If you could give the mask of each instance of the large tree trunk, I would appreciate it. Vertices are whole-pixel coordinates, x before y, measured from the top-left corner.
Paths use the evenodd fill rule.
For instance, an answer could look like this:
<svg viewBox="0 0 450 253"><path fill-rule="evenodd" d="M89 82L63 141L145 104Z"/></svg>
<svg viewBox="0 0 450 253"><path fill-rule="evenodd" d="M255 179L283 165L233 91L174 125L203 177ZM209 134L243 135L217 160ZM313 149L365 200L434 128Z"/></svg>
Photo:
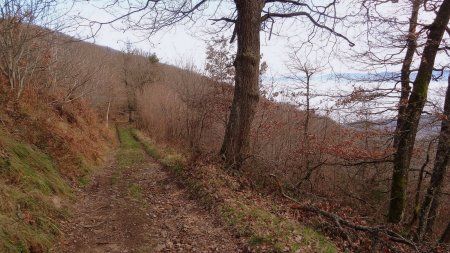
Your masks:
<svg viewBox="0 0 450 253"><path fill-rule="evenodd" d="M388 218L388 222L397 223L402 220L406 201L406 193L408 176L408 172L410 165L412 152L414 147L415 139L421 114L427 98L428 87L430 82L433 68L438 48L449 20L450 12L450 0L444 0L439 10L433 23L429 28L429 32L416 79L413 84L413 88L404 115L405 122L401 125L398 134L398 142L394 148L396 148L394 156L394 164L391 191L391 195Z"/></svg>
<svg viewBox="0 0 450 253"><path fill-rule="evenodd" d="M394 147L397 147L399 142L399 131L402 125L405 121L404 119L410 93L411 89L410 85L410 81L411 65L413 61L414 55L417 48L417 36L416 32L418 16L421 0L413 0L412 11L409 23L408 33L406 42L407 48L404 59L402 64L401 73L401 88L400 99L398 109L398 114L397 121L396 130L394 138Z"/></svg>
<svg viewBox="0 0 450 253"><path fill-rule="evenodd" d="M418 237L421 240L425 234L432 235L432 229L439 208L441 191L444 179L449 162L450 154L450 109L450 75L448 78L448 85L445 98L444 107L444 111L439 138L435 159L434 166L431 178L424 201L422 205L419 218Z"/></svg>
<svg viewBox="0 0 450 253"><path fill-rule="evenodd" d="M260 52L260 40L261 12L264 4L262 0L235 0L237 11L236 31L237 35L237 53L235 63L236 74L235 75L235 90L229 120L227 124L225 135L221 150L221 154L224 158L227 166L237 169L239 169L243 162L248 156L251 125L254 117L259 99L259 74Z"/></svg>

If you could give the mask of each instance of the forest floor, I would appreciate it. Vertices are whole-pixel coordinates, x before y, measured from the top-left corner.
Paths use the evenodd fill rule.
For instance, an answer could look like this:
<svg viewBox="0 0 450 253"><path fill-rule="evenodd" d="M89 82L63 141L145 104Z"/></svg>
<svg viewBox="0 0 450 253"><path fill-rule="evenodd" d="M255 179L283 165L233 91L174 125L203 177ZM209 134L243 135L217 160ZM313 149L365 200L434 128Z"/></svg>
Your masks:
<svg viewBox="0 0 450 253"><path fill-rule="evenodd" d="M166 169L145 153L141 144L133 142L132 136L128 135L121 138L121 142L131 142L122 146L114 160L102 169L97 170L90 183L81 190L70 219L63 226L63 236L61 241L51 252L146 252L244 252L241 241L233 235L229 228L224 226L194 200L190 198L187 190L179 185Z"/></svg>

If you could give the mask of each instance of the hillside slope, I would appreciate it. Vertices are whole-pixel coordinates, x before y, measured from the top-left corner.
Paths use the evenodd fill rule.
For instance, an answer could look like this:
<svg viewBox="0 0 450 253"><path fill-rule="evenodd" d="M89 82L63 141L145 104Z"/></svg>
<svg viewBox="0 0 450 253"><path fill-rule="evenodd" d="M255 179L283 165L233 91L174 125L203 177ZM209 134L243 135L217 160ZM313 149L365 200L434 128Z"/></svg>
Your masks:
<svg viewBox="0 0 450 253"><path fill-rule="evenodd" d="M70 214L69 210L70 202L74 200L74 189L85 185L89 175L93 168L103 163L107 153L114 145L114 138L110 131L101 124L96 113L89 108L84 102L79 101L58 107L47 102L51 97L40 96L34 91L27 91L23 99L19 102L8 99L8 91L3 91L1 99L0 114L1 121L0 132L0 252L46 252L55 242L61 233L60 225Z"/></svg>

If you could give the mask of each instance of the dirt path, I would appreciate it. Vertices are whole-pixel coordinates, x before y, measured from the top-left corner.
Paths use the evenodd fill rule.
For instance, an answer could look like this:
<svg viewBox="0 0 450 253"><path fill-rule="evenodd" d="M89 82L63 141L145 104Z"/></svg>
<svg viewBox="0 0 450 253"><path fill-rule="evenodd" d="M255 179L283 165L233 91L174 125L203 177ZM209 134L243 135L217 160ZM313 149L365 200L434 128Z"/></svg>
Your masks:
<svg viewBox="0 0 450 253"><path fill-rule="evenodd" d="M94 179L81 195L75 209L73 217L64 227L64 236L62 242L51 252L78 252L82 253L93 252L214 252L242 252L239 240L234 237L228 230L216 222L207 211L203 210L194 200L190 200L187 192L179 187L162 167L150 158L146 157L144 162L123 168L115 164L106 167L98 172Z"/></svg>

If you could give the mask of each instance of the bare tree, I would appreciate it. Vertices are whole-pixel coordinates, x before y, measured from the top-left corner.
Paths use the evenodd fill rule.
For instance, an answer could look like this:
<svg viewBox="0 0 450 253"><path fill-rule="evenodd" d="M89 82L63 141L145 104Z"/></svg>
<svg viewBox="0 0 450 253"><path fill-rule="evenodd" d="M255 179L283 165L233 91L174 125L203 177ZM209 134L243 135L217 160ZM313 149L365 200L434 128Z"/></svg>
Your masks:
<svg viewBox="0 0 450 253"><path fill-rule="evenodd" d="M229 167L238 169L249 155L249 141L251 126L256 110L259 99L259 82L260 46L260 37L261 13L265 4L261 1L235 1L237 14L237 19L235 22L235 28L237 35L237 53L235 63L236 74L235 77L235 90L230 115L225 133L224 139L220 153Z"/></svg>
<svg viewBox="0 0 450 253"><path fill-rule="evenodd" d="M411 67L413 63L414 59L414 55L417 49L417 41L418 39L417 30L419 11L421 0L414 0L412 3L408 32L406 36L406 52L403 61L401 69L401 76L400 80L401 84L400 99L398 109L397 126L396 130L398 130L405 120L404 118L409 96L411 89L410 85L411 81L410 82ZM399 141L397 133L394 139L394 147L397 147Z"/></svg>
<svg viewBox="0 0 450 253"><path fill-rule="evenodd" d="M235 71L233 63L235 59L235 54L233 44L228 44L227 39L223 37L211 40L213 42L208 43L207 50L206 64L205 69L207 74L211 79L220 83L232 85L234 83L234 79Z"/></svg>
<svg viewBox="0 0 450 253"><path fill-rule="evenodd" d="M430 19L446 1L427 1L415 0L403 3L408 7L402 10L392 11L392 7L401 4L382 1L362 1L365 30L363 36L365 41L362 52L351 56L350 60L363 63L365 71L382 71L364 80L372 83L376 83L376 87L367 88L368 84L361 89L374 104L373 113L388 115L382 124L388 125L392 122L396 122L396 127L392 134L393 162L394 167L391 185L391 191L388 221L394 223L400 222L404 215L407 199L408 174L411 168L411 159L412 149L416 140L416 133L406 141L406 132L411 134L419 129L410 128L414 125L409 118L408 110L411 110L411 105L419 105L413 96L411 86L421 82L417 78L425 76L419 73L424 62L432 64L431 69L436 68L442 61L435 61L436 56L425 60L426 48L430 49L430 28L435 27L436 22L432 24ZM424 104L419 110L417 125L425 107L429 80L423 90L425 96ZM442 36L436 41L431 41L436 45L436 52L444 51L439 46L442 41ZM398 72L390 72L394 68L399 68ZM432 75L432 69L428 74L430 79ZM405 151L405 145L409 147ZM393 111L397 116L393 116Z"/></svg>
<svg viewBox="0 0 450 253"><path fill-rule="evenodd" d="M51 63L47 72L48 72L50 78L46 84L47 88L60 94L55 101L50 101L55 105L62 107L66 104L82 98L97 88L100 81L97 74L104 69L104 64L100 63L93 66L89 63L95 60L99 60L97 55L87 55L81 52L80 44L74 40L55 37L51 49Z"/></svg>
<svg viewBox="0 0 450 253"><path fill-rule="evenodd" d="M222 36L221 38L215 39L208 43L206 55L206 64L205 69L207 76L216 82L214 86L215 92L211 94L216 102L215 106L217 107L215 116L223 123L224 128L226 127L229 116L229 109L231 102L231 97L232 85L234 84L235 68L234 69L235 53L236 55L234 44L229 44L227 39Z"/></svg>
<svg viewBox="0 0 450 253"><path fill-rule="evenodd" d="M297 102L297 105L304 108L305 118L303 122L303 135L302 144L304 152L304 168L306 172L305 176L299 180L298 185L299 187L305 181L309 180L313 172L319 168L322 161L317 161L318 165L312 166L312 160L309 148L310 144L310 121L315 111L311 104L312 100L315 96L312 91L312 78L325 69L320 63L313 63L313 60L303 59L297 50L289 55L289 62L287 66L291 75L288 77L295 82L294 90L291 94L295 97L305 98L301 102Z"/></svg>
<svg viewBox="0 0 450 253"><path fill-rule="evenodd" d="M428 86L430 82L438 49L449 21L450 13L450 0L444 0L438 11L432 24L428 27L429 33L428 33L426 45L422 54L421 61L416 78L413 83L413 87L406 108L402 117L404 120L398 128L398 143L396 143L396 150L394 156L394 165L391 190L391 199L389 209L388 220L391 222L398 222L402 219L404 211L406 199L406 192L408 172L410 165L411 159L420 118L427 99Z"/></svg>
<svg viewBox="0 0 450 253"><path fill-rule="evenodd" d="M33 76L38 76L37 72L46 70L49 63L50 55L50 48L48 39L55 30L54 24L56 19L54 11L57 1L51 0L5 0L0 5L0 70L2 75L6 77L11 89L16 92L16 98L19 99L23 91L24 87L30 83Z"/></svg>

